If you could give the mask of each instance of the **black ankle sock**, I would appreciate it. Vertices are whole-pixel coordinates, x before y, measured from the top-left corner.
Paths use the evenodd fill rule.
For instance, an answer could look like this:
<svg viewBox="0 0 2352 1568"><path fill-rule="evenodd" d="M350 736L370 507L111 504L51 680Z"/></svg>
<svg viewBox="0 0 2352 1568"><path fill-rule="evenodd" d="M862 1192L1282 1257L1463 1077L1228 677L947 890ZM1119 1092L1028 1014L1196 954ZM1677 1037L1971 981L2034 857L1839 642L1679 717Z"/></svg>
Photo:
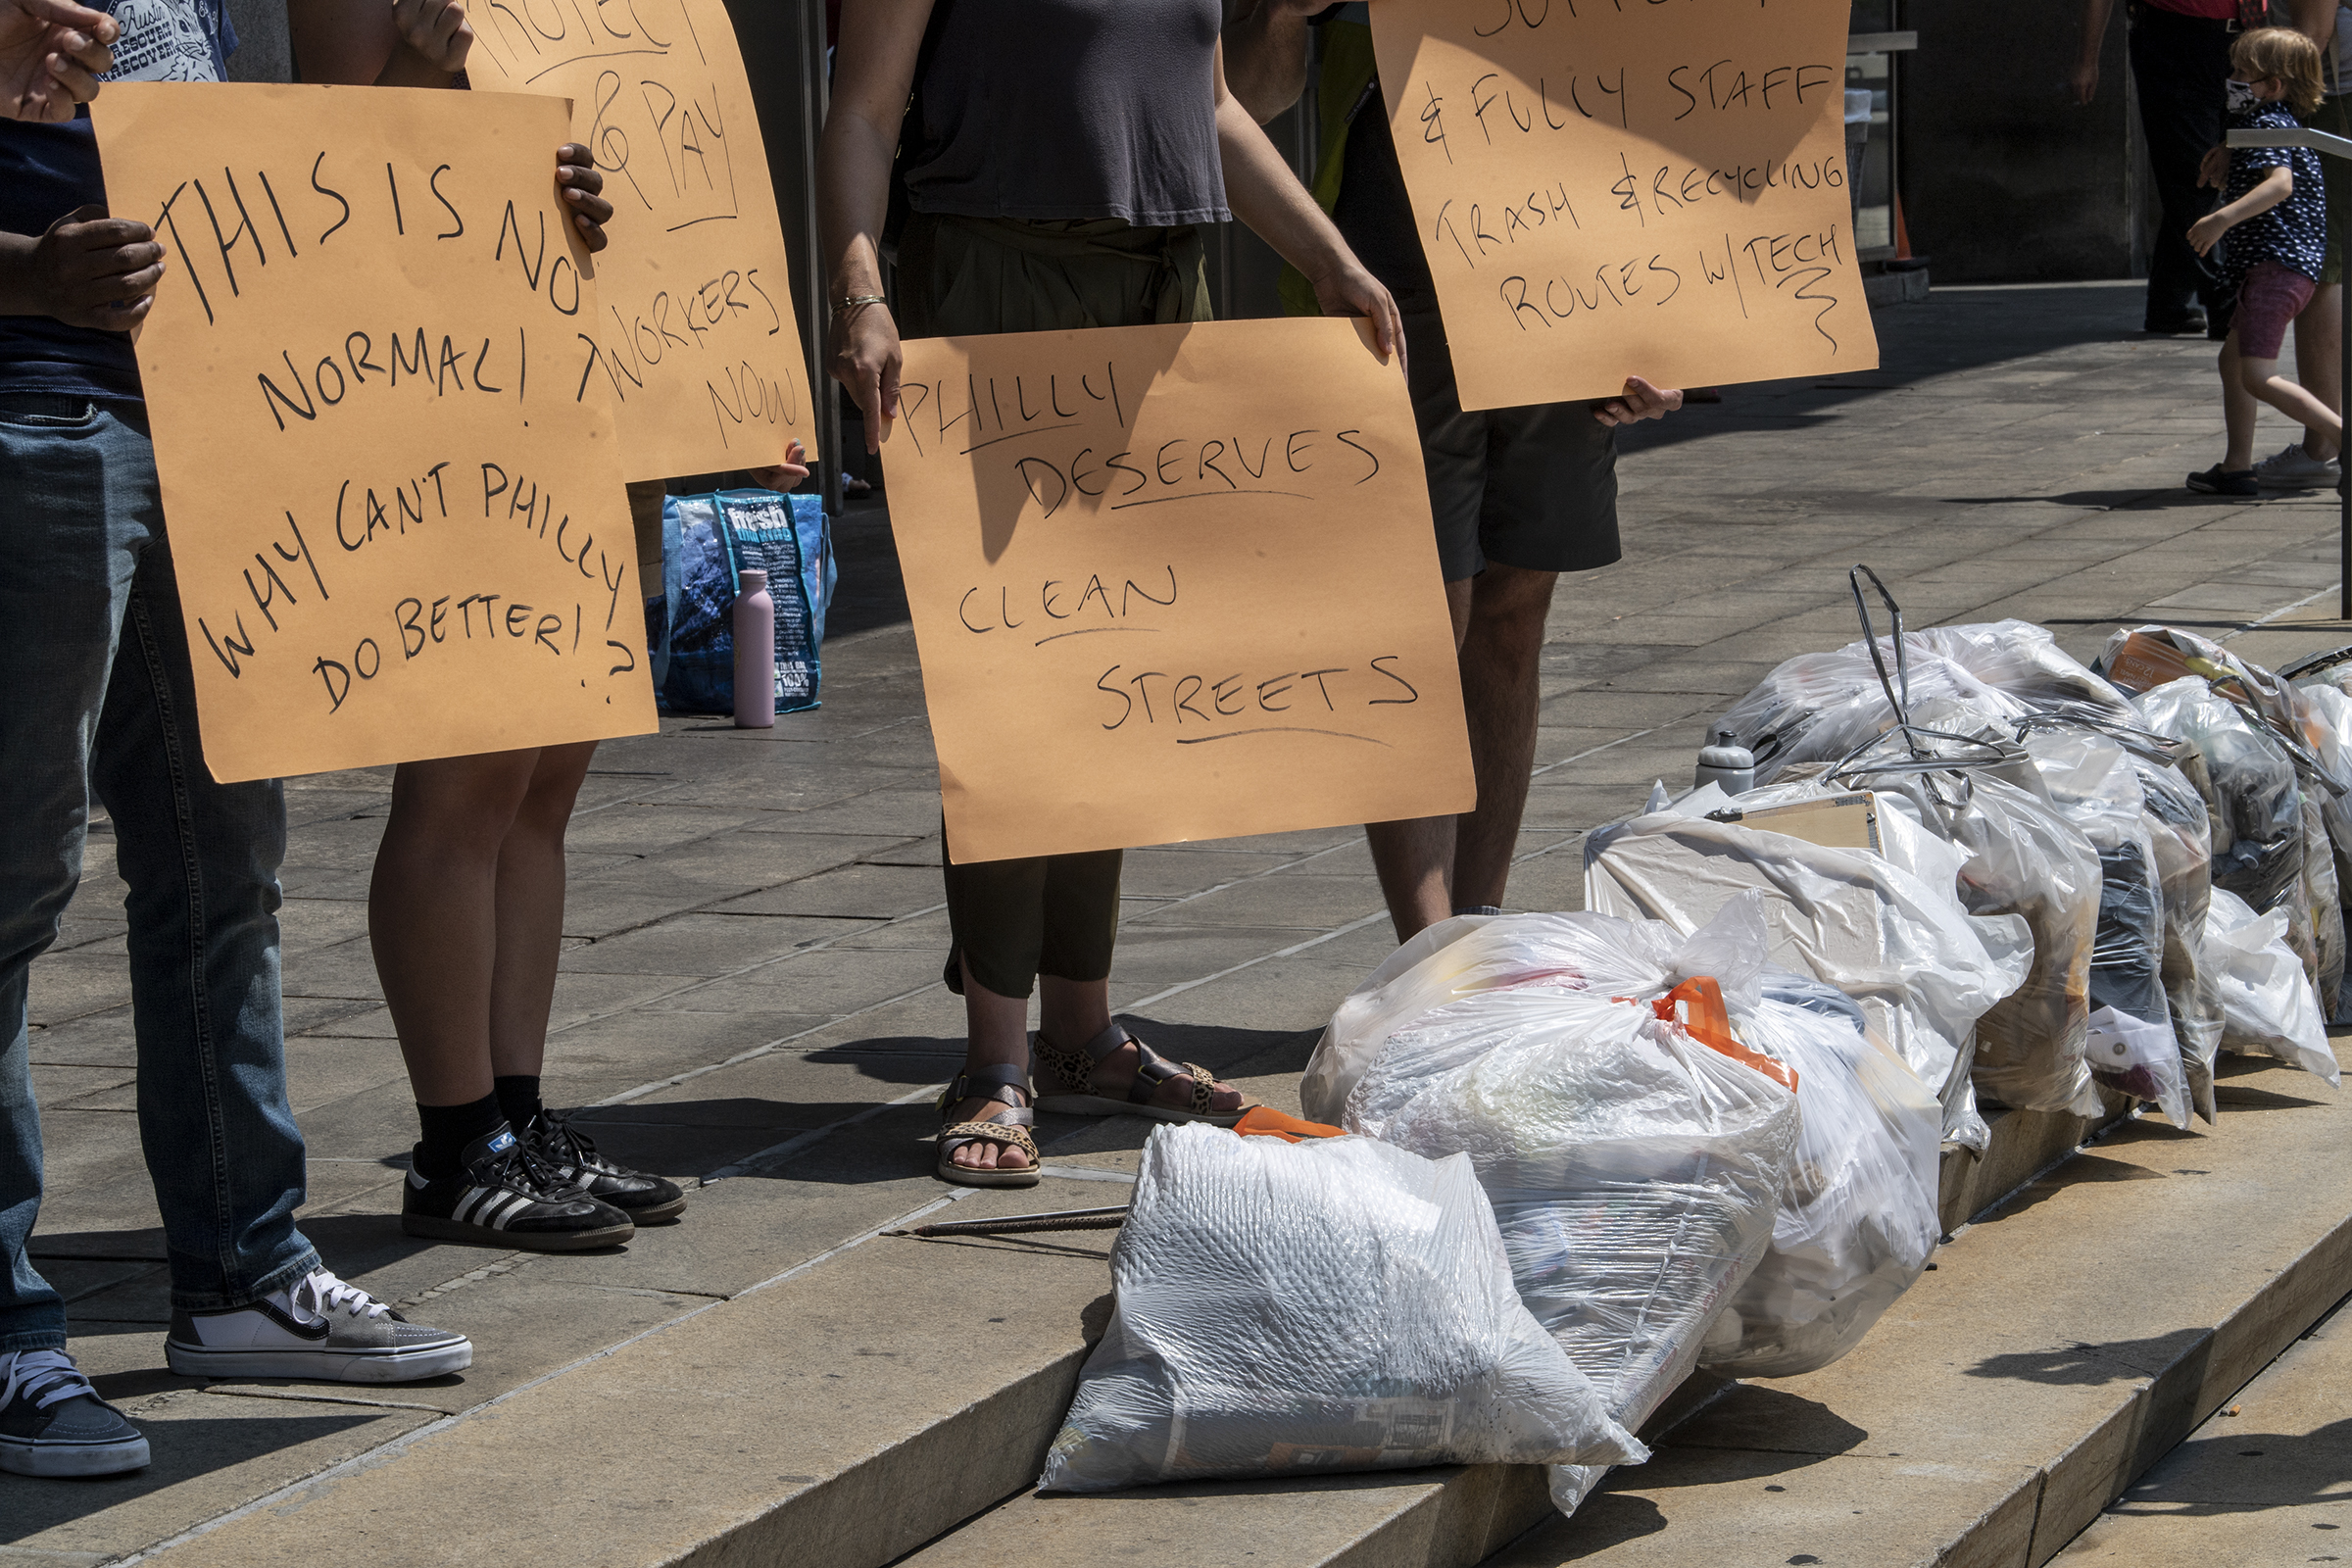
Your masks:
<svg viewBox="0 0 2352 1568"><path fill-rule="evenodd" d="M451 1106L416 1105L422 1137L413 1152L414 1170L429 1180L445 1179L462 1173L465 1148L496 1131L507 1121L496 1093L471 1102Z"/></svg>
<svg viewBox="0 0 2352 1568"><path fill-rule="evenodd" d="M508 1123L519 1134L527 1129L543 1108L540 1097L540 1075L501 1075L494 1078L495 1097Z"/></svg>

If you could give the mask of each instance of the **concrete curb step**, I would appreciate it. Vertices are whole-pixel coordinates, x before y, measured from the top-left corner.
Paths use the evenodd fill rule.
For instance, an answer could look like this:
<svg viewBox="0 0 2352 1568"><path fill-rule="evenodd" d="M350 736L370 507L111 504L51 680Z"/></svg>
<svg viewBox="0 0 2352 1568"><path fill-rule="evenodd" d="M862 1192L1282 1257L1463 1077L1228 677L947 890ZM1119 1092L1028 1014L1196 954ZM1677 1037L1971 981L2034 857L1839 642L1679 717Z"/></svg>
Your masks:
<svg viewBox="0 0 2352 1568"><path fill-rule="evenodd" d="M1038 1498L1029 1493L1107 1309L1107 1232L932 1244L881 1236L690 1315L249 1507L167 1550L172 1564L303 1565L336 1554L380 1565L538 1560L554 1539L580 1564L821 1564L828 1568L996 1561L1466 1567L1498 1549L1544 1552L1545 1505L1540 1471L1492 1467L1252 1486L1149 1490L1106 1498ZM1738 1494L1742 1543L1764 1475L1794 1468L1867 1494L1866 1510L1908 1489L1902 1516L1940 1542L1955 1506L2029 1539L2047 1470L2084 1522L2129 1479L2115 1449L2152 1460L2230 1374L2214 1371L2183 1387L2176 1362L2252 1369L2318 1312L2352 1245L2352 1177L2327 1164L2338 1124L2300 1075L2268 1070L2225 1086L2233 1114L2212 1139L2132 1123L1958 1237L1942 1263L1845 1364L1773 1388L1698 1384L1677 1405L1719 1392L1651 1463L1589 1504L1561 1554L1593 1548L1595 1528L1642 1541L1620 1520L1660 1480ZM2076 1117L2001 1117L1986 1160L1946 1170L1952 1212L2070 1152L2087 1126ZM1056 1182L1047 1191L974 1192L955 1202L956 1218L1065 1205ZM1987 1355L2057 1366L2055 1384L1970 1381L1980 1341ZM1678 1544L1695 1493L1671 1494ZM2152 1339L2114 1340L2143 1318L2162 1325ZM2156 1179L2194 1160L2196 1181ZM1797 1547L1739 1560L1786 1562ZM1902 1433L1882 1457L1879 1428ZM1109 1122L1083 1141L1118 1140Z"/></svg>
<svg viewBox="0 0 2352 1568"><path fill-rule="evenodd" d="M1550 1568L1570 1562L1636 1568L1820 1563L1826 1568L2040 1568L2128 1486L2352 1289L2352 1168L2339 1158L2351 1112L2316 1080L2255 1061L2226 1063L2220 1128L2194 1137L2153 1120L2111 1124L2099 1141L2065 1158L2087 1125L2071 1117L2003 1117L1984 1163L1946 1166L1946 1212L1967 1212L1973 1195L1996 1202L1938 1253L1938 1264L1844 1361L1804 1378L1687 1389L1648 1430L1659 1450L1647 1466L1619 1471L1572 1521L1551 1514L1538 1470L1485 1467L1291 1483L1148 1489L1097 1497L1018 1495L906 1557L904 1568L952 1568L1009 1560L1149 1568Z"/></svg>

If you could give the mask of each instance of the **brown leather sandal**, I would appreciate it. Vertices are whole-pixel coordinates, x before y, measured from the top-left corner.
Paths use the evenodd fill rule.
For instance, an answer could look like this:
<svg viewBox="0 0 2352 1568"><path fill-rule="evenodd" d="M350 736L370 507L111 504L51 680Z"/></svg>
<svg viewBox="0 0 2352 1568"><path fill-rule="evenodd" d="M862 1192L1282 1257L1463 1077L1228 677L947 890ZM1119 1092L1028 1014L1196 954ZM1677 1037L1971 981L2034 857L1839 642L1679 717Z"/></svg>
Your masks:
<svg viewBox="0 0 2352 1568"><path fill-rule="evenodd" d="M1041 1159L1032 1135L1034 1094L1025 1071L1015 1064L999 1064L966 1071L954 1081L936 1102L943 1118L951 1106L968 1099L983 1098L1004 1107L984 1117L943 1126L938 1136L935 1174L943 1181L964 1186L988 1188L1026 1188L1039 1184ZM979 1141L1023 1151L1029 1162L1025 1167L1007 1169L961 1166L951 1159L956 1150Z"/></svg>
<svg viewBox="0 0 2352 1568"><path fill-rule="evenodd" d="M1131 1114L1172 1123L1200 1122L1229 1128L1243 1116L1246 1105L1222 1113L1211 1109L1215 1076L1199 1064L1171 1062L1114 1021L1078 1052L1054 1045L1041 1031L1033 1039L1033 1057L1045 1063L1068 1089L1036 1098L1036 1109L1057 1113L1091 1115ZM1093 1086L1092 1073L1109 1055L1131 1042L1138 1048L1138 1067L1122 1101L1101 1092ZM1190 1104L1174 1108L1154 1102L1163 1083L1190 1077Z"/></svg>

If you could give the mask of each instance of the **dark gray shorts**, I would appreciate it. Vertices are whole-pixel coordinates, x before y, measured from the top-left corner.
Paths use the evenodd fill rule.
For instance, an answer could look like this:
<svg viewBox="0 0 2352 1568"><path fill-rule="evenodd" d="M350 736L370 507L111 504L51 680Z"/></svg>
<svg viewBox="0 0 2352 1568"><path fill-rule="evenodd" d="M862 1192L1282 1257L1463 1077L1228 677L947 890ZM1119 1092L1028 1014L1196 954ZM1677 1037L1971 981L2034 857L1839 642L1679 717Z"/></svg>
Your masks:
<svg viewBox="0 0 2352 1568"><path fill-rule="evenodd" d="M1449 582L1475 577L1490 561L1532 570L1580 571L1610 564L1621 558L1616 510L1614 432L1594 417L1591 403L1576 402L1467 412L1461 410L1441 318L1432 308L1405 312L1409 384L1421 440L1443 575Z"/></svg>

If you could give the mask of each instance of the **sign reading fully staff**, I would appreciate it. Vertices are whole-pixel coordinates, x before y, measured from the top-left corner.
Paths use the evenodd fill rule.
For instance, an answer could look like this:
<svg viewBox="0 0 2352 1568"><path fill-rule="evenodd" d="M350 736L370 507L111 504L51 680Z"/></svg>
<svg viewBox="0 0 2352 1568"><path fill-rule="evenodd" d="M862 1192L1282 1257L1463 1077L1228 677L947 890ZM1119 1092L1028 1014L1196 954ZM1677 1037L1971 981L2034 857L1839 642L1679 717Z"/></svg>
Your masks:
<svg viewBox="0 0 2352 1568"><path fill-rule="evenodd" d="M1856 263L1842 114L1847 0L1377 0L1370 8L1381 81L1423 249L1434 276L1465 408L1489 408L1615 395L1631 374L1670 387L1875 368L1878 349Z"/></svg>
<svg viewBox="0 0 2352 1568"><path fill-rule="evenodd" d="M1475 802L1456 663L1410 404L1398 368L1380 362L1353 321L1297 319L921 340L906 343L901 416L890 431L893 523L923 668L952 854L972 861L1453 813Z"/></svg>
<svg viewBox="0 0 2352 1568"><path fill-rule="evenodd" d="M627 478L649 479L778 463L796 436L816 456L813 411L776 202L744 64L722 0L630 0L625 4L496 4L471 11L477 38L467 64L474 88L565 95L573 103L572 137L595 155L616 214L600 269L600 315L582 329L617 406Z"/></svg>
<svg viewBox="0 0 2352 1568"><path fill-rule="evenodd" d="M633 544L609 397L580 327L598 308L593 267L554 187L554 151L570 133L562 102L514 95L316 86L113 83L93 108L112 212L154 224L168 267L136 344L197 689L204 756L216 778L230 781L644 733L656 727Z"/></svg>

